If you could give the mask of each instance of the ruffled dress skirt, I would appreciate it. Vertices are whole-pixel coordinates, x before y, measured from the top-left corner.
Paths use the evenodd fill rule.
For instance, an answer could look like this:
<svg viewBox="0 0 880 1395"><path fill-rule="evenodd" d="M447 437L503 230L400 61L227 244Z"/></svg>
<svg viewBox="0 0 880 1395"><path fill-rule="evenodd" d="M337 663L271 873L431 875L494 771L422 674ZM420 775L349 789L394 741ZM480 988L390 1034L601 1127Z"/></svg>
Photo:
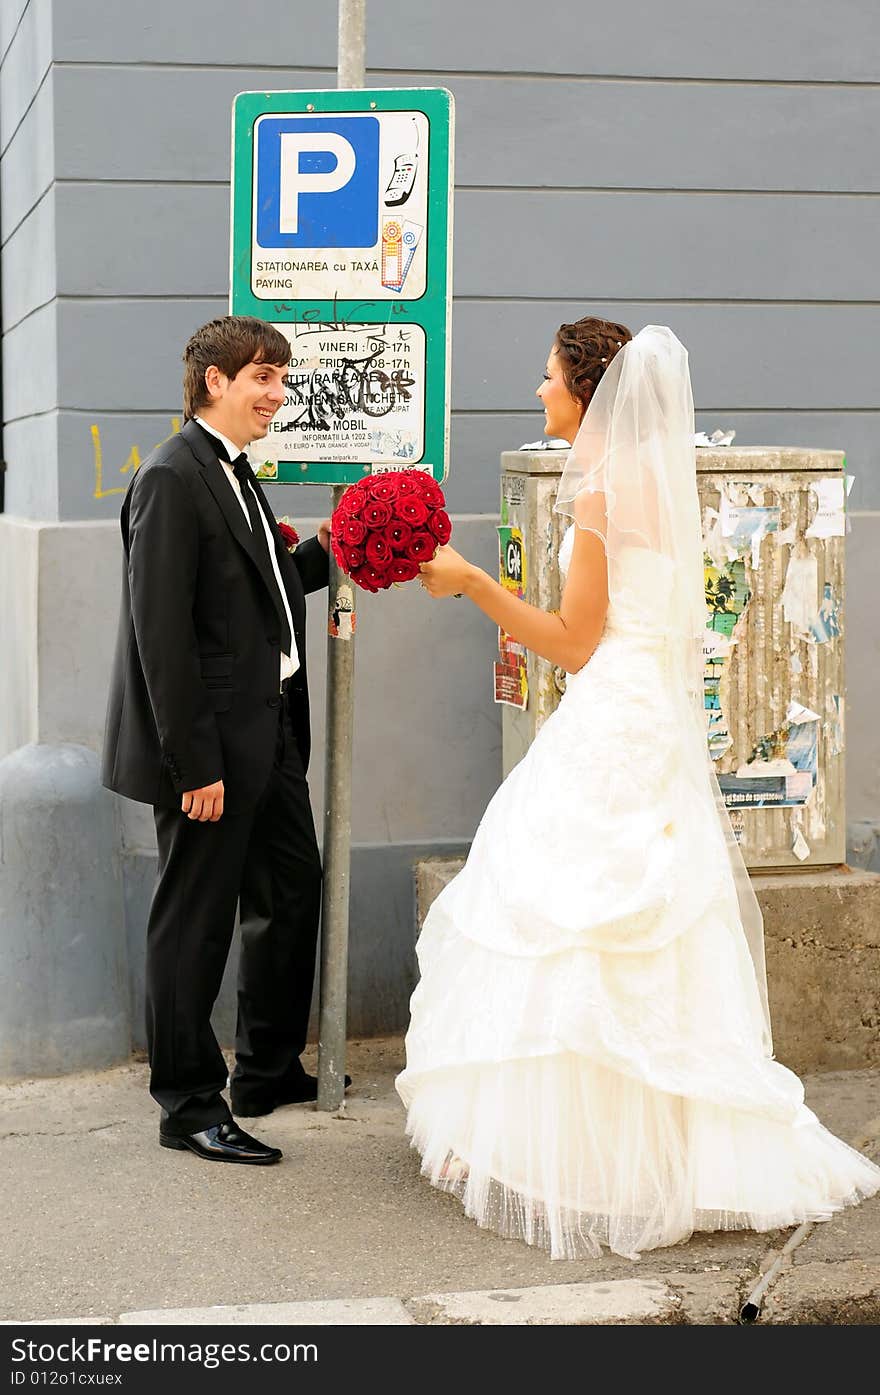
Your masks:
<svg viewBox="0 0 880 1395"><path fill-rule="evenodd" d="M708 804L697 797L680 740L680 707L662 642L609 626L590 662L569 680L562 702L487 807L464 868L433 902L418 941L420 980L412 998L405 1069L397 1081L409 1133L428 1181L459 1196L467 1214L481 1226L547 1249L556 1259L595 1256L603 1245L624 1257L683 1241L696 1230L773 1229L821 1219L880 1190L880 1168L829 1133L805 1105L801 1081L768 1054L756 975L743 930L722 827Z"/></svg>

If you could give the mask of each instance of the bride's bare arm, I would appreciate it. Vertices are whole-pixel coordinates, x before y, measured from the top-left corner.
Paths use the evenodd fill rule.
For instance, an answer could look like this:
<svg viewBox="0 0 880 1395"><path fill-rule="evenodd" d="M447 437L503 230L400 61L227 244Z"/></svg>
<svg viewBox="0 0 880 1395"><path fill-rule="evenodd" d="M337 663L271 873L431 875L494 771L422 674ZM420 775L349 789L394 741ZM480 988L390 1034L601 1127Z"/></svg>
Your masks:
<svg viewBox="0 0 880 1395"><path fill-rule="evenodd" d="M608 603L606 556L603 541L594 533L576 527L572 557L559 612L548 613L515 597L484 571L470 563L451 547L440 548L432 563L421 564L422 578L426 590L435 597L464 594L507 633L535 653L570 672L576 672L589 660L602 634Z"/></svg>

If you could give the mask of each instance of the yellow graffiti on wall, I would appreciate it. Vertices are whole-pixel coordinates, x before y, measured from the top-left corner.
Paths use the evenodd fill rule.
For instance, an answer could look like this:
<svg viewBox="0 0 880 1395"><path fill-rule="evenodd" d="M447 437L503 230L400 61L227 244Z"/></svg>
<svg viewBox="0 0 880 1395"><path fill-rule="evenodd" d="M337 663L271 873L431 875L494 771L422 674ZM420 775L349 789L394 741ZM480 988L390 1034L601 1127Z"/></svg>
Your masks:
<svg viewBox="0 0 880 1395"><path fill-rule="evenodd" d="M103 453L100 430L97 424L92 424L90 428L93 443L95 475L94 499L100 499L126 492L127 485L104 487L104 468ZM132 445L124 464L118 468L119 474L124 475L137 472L142 462L141 453L137 445ZM174 415L171 419L171 435L178 433L181 426L180 418Z"/></svg>

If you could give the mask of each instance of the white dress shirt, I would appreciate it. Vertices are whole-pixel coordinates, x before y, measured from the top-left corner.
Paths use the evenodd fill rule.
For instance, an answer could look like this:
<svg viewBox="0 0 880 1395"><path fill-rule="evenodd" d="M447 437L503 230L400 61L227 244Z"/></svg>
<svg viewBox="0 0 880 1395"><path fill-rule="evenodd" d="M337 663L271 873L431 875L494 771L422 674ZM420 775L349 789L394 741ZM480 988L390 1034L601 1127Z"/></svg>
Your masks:
<svg viewBox="0 0 880 1395"><path fill-rule="evenodd" d="M281 652L280 677L282 682L297 671L300 666L289 603L280 572L274 539L262 508L257 500L257 507L265 532L267 548L286 615L291 637L291 654ZM231 440L198 416L193 419L221 444L228 459L221 458L220 462L235 494L250 530L250 518L239 481L236 477L230 461L237 459L242 452Z"/></svg>

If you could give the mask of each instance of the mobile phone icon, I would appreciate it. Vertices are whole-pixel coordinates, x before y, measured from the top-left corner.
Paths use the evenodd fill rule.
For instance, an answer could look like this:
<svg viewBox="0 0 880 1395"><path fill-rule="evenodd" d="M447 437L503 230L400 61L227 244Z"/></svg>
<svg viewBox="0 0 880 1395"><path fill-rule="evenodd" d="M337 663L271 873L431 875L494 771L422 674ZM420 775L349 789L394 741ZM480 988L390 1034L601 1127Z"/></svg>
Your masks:
<svg viewBox="0 0 880 1395"><path fill-rule="evenodd" d="M399 207L407 201L413 189L417 174L418 153L420 141L418 124L413 117L414 137L413 148L410 153L401 153L395 158L392 172L384 194L384 203L386 207Z"/></svg>
<svg viewBox="0 0 880 1395"><path fill-rule="evenodd" d="M409 197L413 188L417 171L417 152L409 154L401 154L395 158L393 171L385 191L384 202L387 207L397 207L403 205Z"/></svg>

